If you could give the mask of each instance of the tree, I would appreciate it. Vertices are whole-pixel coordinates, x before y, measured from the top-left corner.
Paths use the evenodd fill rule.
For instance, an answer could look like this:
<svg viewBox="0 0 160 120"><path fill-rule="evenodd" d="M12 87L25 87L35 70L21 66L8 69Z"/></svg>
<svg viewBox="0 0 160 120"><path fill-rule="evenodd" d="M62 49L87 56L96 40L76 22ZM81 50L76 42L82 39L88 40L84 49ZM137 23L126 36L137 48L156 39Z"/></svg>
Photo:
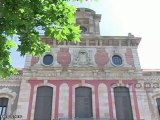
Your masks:
<svg viewBox="0 0 160 120"><path fill-rule="evenodd" d="M42 28L45 32L45 36L48 37L53 38L60 42L63 40L69 41L68 40L76 42L80 41L80 33L79 26L75 26L75 23L74 14L76 10L75 6L69 5L67 4L67 0L0 0L0 75L4 78L8 76L16 73L16 69L11 65L10 53L12 48L16 46L16 45L13 40L9 40L8 37L13 37L16 33L19 37L20 45L18 45L18 49L17 49L21 54L23 56L27 53L32 54L36 56L40 55L48 50L49 50L49 46L44 43L41 39L38 32L35 28L39 26L43 27Z"/></svg>

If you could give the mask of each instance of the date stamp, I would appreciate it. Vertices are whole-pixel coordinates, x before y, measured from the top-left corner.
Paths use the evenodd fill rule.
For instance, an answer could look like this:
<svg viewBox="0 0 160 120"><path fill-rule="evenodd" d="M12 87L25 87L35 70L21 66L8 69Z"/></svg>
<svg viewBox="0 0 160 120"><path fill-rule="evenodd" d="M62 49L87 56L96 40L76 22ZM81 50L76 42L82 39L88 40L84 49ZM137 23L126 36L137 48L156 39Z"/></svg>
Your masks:
<svg viewBox="0 0 160 120"><path fill-rule="evenodd" d="M5 119L14 118L22 118L22 115L0 115L0 118L7 118Z"/></svg>

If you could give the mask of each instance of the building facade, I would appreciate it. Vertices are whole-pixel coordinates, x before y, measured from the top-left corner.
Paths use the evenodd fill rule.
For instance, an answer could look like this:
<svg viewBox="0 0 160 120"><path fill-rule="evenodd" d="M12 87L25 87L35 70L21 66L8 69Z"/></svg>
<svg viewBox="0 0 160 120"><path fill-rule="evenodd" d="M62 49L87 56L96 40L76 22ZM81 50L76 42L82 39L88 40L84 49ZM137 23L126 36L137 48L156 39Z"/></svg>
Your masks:
<svg viewBox="0 0 160 120"><path fill-rule="evenodd" d="M135 37L130 33L126 36L101 36L99 26L101 15L97 14L92 10L85 8L79 8L76 13L76 23L80 26L81 32L81 42L76 44L68 41L60 43L59 44L54 40L42 36L43 41L44 41L51 46L50 52L45 53L40 57L35 57L27 54L24 69L19 70L20 74L16 76L9 77L8 80L0 80L0 109L1 119L5 120L4 117L8 117L8 119L33 120L109 120L160 120L160 71L156 70L142 70L140 64L137 49L141 39L140 37Z"/></svg>

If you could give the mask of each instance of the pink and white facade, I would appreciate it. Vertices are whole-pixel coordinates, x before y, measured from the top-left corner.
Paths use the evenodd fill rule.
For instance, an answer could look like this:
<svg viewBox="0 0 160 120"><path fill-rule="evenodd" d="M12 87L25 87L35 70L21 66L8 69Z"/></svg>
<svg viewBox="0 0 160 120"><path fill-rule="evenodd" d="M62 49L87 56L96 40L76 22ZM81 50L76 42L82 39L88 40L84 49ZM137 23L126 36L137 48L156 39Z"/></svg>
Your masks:
<svg viewBox="0 0 160 120"><path fill-rule="evenodd" d="M31 55L27 55L24 69L20 75L11 77L7 81L0 80L0 98L7 98L8 100L6 115L22 115L22 118L16 118L22 120L59 120L57 119L66 120L83 120L87 119L102 120L156 120L160 119L159 113L160 111L159 105L160 91L159 87L160 71L146 70L141 69L137 51L138 44L140 43L141 38L128 34L128 36L100 36L99 25L101 15L97 14L93 11L89 9L81 8L76 12L76 21L81 27L82 31L81 42L76 44L69 42L65 42L57 44L55 40L51 40L42 36L42 39L51 46L50 52L46 53L40 57L35 57ZM42 96L39 88L49 89L51 94L47 96L48 93L44 92ZM47 118L45 119L36 117L39 115L44 117L46 112ZM43 112L39 109L50 110ZM43 103L44 100L47 103Z"/></svg>

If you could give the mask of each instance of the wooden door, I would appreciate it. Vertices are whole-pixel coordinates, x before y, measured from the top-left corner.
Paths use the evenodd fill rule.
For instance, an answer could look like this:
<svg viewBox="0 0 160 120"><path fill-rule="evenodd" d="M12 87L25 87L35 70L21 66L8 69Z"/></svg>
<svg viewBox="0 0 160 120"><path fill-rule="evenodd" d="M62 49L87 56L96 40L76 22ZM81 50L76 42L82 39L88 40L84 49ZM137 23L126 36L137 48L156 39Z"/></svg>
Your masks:
<svg viewBox="0 0 160 120"><path fill-rule="evenodd" d="M116 112L116 116L117 120L133 120L133 116L132 111L131 102L130 98L129 89L125 87L118 87L114 88L114 94L115 102Z"/></svg>
<svg viewBox="0 0 160 120"><path fill-rule="evenodd" d="M52 103L53 89L51 87L47 86L41 86L43 87L38 87L37 92L36 100L35 111L34 120L51 120L52 107Z"/></svg>
<svg viewBox="0 0 160 120"><path fill-rule="evenodd" d="M75 94L75 117L78 118L91 118L93 117L92 110L92 92L91 88L85 87L78 87L77 89L76 87Z"/></svg>

